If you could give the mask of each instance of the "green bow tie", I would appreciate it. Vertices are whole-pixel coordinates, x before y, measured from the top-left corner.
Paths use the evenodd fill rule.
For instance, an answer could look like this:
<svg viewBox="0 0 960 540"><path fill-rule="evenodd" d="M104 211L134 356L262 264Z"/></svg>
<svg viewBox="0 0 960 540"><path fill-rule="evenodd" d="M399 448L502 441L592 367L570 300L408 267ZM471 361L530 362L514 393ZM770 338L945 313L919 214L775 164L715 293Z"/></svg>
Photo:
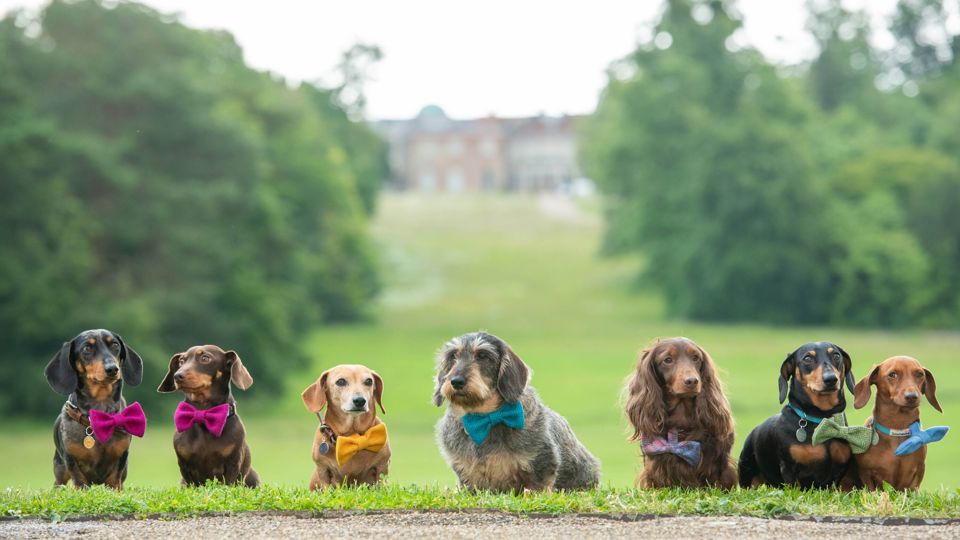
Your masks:
<svg viewBox="0 0 960 540"><path fill-rule="evenodd" d="M854 454L861 454L867 451L871 447L873 436L873 432L871 428L863 426L847 426L845 416L841 413L831 418L825 418L814 431L811 442L815 445L830 439L840 439L848 442Z"/></svg>

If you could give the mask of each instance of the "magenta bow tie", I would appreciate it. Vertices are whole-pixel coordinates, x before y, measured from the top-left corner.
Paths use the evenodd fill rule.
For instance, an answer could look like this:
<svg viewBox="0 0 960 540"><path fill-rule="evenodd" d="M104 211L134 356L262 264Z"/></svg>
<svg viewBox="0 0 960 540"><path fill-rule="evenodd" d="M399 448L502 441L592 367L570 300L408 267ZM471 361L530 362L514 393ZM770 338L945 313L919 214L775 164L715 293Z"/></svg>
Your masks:
<svg viewBox="0 0 960 540"><path fill-rule="evenodd" d="M230 412L230 404L226 403L212 407L208 409L198 409L186 402L180 402L174 414L175 427L178 432L182 432L187 430L197 423L202 423L212 435L218 438L221 436Z"/></svg>
<svg viewBox="0 0 960 540"><path fill-rule="evenodd" d="M112 436L116 428L120 428L132 435L141 437L145 434L146 418L142 408L139 402L135 402L117 413L109 413L92 409L89 413L90 424L94 435L101 444L105 444Z"/></svg>

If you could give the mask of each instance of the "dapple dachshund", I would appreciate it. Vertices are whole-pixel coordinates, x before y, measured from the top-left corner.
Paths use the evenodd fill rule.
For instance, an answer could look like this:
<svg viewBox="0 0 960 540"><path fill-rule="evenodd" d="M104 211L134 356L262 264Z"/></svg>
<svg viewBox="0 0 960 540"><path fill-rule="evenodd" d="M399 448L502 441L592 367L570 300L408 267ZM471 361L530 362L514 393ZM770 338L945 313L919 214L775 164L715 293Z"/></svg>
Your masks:
<svg viewBox="0 0 960 540"><path fill-rule="evenodd" d="M788 355L781 365L778 383L780 403L789 398L788 404L778 414L771 417L753 430L746 439L739 460L739 482L742 488L760 485L797 485L804 488L852 487L841 484L852 464L850 445L846 441L831 439L816 445L811 443L813 433L819 422L845 410L844 380L851 393L854 387L851 358L842 348L830 342L814 342L803 345Z"/></svg>
<svg viewBox="0 0 960 540"><path fill-rule="evenodd" d="M201 486L209 480L217 480L226 484L242 483L250 488L259 485L259 476L251 466L251 452L245 440L245 428L237 412L236 403L231 391L231 382L243 391L252 386L253 380L235 351L226 351L215 345L192 346L188 351L175 354L170 361L168 371L157 392L165 393L180 390L187 399L180 403L174 416L177 431L174 436L174 446L184 485Z"/></svg>
<svg viewBox="0 0 960 540"><path fill-rule="evenodd" d="M108 330L98 329L84 331L63 345L60 351L50 360L45 370L47 381L56 392L69 396L55 422L53 436L56 449L53 459L55 485L64 485L71 479L75 486L81 488L96 484L104 484L121 490L127 474L127 461L132 432L142 437L146 422L138 403L127 408L122 392L123 381L135 386L142 381L142 359L132 348L127 346L119 335ZM91 417L115 418L130 413L131 425L111 427L104 435L93 431Z"/></svg>
<svg viewBox="0 0 960 540"><path fill-rule="evenodd" d="M362 365L340 365L323 372L318 380L306 388L301 396L306 407L321 419L315 434L312 455L316 466L309 484L312 490L342 483L375 485L387 474L391 455L385 424L377 416L376 406L385 414L382 403L383 381L379 374ZM326 413L320 416L325 407Z"/></svg>

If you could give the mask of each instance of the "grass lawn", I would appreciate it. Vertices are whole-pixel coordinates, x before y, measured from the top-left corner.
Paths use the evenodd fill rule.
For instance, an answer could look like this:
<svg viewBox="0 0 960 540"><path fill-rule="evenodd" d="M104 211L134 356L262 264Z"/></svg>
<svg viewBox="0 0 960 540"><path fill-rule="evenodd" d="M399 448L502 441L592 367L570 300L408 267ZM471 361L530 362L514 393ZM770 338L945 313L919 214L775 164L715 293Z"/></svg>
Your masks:
<svg viewBox="0 0 960 540"><path fill-rule="evenodd" d="M239 397L256 468L269 488L306 486L312 467L309 450L317 420L303 408L298 393L327 367L340 363L364 363L382 373L385 381L384 405L394 454L390 474L392 485L420 485L430 497L443 495L442 486L456 486L455 478L443 461L434 442L433 427L442 412L430 403L433 386L433 354L446 338L483 328L504 338L534 371L532 382L548 405L567 417L580 438L603 462L603 486L619 491L579 496L579 501L608 497L662 497L618 490L631 486L639 465L637 445L626 443L626 425L619 402L622 383L633 367L638 349L657 336L686 335L708 350L722 370L737 423L737 452L749 429L778 410L776 377L781 360L800 343L821 339L836 341L853 356L855 375L863 375L872 364L897 353L915 356L936 374L943 416L925 404L921 413L926 425L960 425L960 367L955 360L960 346L959 333L700 324L665 318L662 300L653 292L636 292L631 283L642 261L635 259L608 260L597 256L602 225L599 216L559 203L524 197L432 197L384 194L373 229L381 250L385 288L369 324L319 329L306 345L315 361L313 369L292 376L287 393L276 400L252 403ZM0 486L43 488L52 483L50 424L6 423L0 428ZM171 441L173 426L153 421L145 439L133 441L128 487L176 487L179 479ZM941 487L960 488L960 445L953 434L929 448L925 485L930 497L942 497ZM125 392L131 401L156 386L148 380L143 386ZM849 408L850 421L862 423L870 409L855 411ZM268 491L294 494L290 497L307 497L302 491ZM21 496L12 491L3 496L4 503ZM832 494L821 494L826 508L830 508Z"/></svg>

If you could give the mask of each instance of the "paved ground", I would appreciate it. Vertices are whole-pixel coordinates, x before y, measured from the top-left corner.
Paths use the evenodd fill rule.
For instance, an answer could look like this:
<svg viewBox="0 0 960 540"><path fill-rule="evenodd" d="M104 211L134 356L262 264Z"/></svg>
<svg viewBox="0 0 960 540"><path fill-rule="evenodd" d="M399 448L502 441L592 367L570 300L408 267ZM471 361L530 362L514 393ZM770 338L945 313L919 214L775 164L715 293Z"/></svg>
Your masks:
<svg viewBox="0 0 960 540"><path fill-rule="evenodd" d="M728 517L683 517L630 521L599 517L525 517L496 513L389 513L369 515L338 515L322 518L290 516L252 515L234 517L208 517L174 521L148 520L94 521L56 523L34 520L0 522L0 538L72 538L83 537L100 540L134 538L141 540L264 538L337 538L350 540L368 538L433 538L458 539L525 538L529 540L584 538L630 538L668 540L692 538L718 540L753 538L827 538L834 540L885 538L934 540L960 537L960 523L941 525L886 525L855 523L825 523Z"/></svg>

